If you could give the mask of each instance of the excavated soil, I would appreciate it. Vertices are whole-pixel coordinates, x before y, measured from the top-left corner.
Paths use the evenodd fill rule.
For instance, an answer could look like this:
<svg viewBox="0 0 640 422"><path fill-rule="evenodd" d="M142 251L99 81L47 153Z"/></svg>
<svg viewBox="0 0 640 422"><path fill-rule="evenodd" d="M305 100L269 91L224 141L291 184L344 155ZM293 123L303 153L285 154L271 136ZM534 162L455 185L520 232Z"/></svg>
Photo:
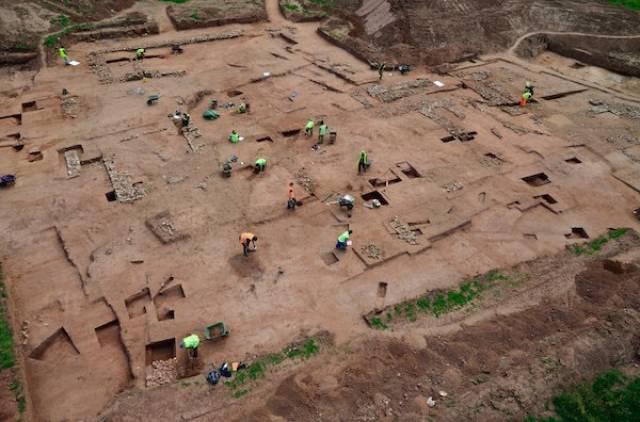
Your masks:
<svg viewBox="0 0 640 422"><path fill-rule="evenodd" d="M214 1L192 1L183 6L145 0L89 28L67 35L69 56L81 64L67 67L55 56L31 71L3 67L0 78L0 174L16 174L16 184L0 190L0 250L19 366L27 402L25 421L79 420L420 420L431 416L444 420L504 420L530 412L545 414L544 403L564 386L614 366L633 369L638 341L638 236L633 231L594 250L619 227L640 228L634 211L640 201L640 86L636 79L560 55L559 39L587 43L585 35L555 36L554 29L629 34L640 17L599 2L453 1L338 0L324 3L334 17L324 24L286 20L279 0L225 2L226 10L207 9ZM496 269L509 276L469 305L439 317L421 312L414 322L396 319L384 331L371 328L362 317L459 288L460 284ZM287 358L241 389L206 385L203 374L224 361L253 362L320 332L329 332L331 339L309 360ZM222 321L230 335L201 342L198 362L190 362L179 340ZM267 14L268 22L176 30L169 9L196 23ZM381 60L436 64L470 56L468 61L432 69L420 65L404 76L389 66L381 76L368 62ZM237 236L249 230L258 236L257 250L244 258ZM329 124L329 140L303 134L308 119ZM517 104L526 80L535 85L535 100L523 107ZM337 235L351 228L353 245L344 251L335 250ZM365 149L373 163L364 175L358 172L357 157ZM177 128L175 110L191 113L188 127ZM357 199L349 213L336 202L345 193ZM634 41L611 54L633 60ZM286 209L289 182L302 206ZM269 161L265 172L254 174L251 167L259 157ZM604 55L613 37L594 45ZM227 142L232 129L240 132L240 143ZM210 121L209 107L216 102L219 118ZM130 25L115 25L128 16L141 17ZM251 106L248 113L235 113L241 101ZM139 47L147 49L143 60L133 59ZM538 27L547 32L538 37L528 32ZM475 57L479 52L507 51Z"/></svg>
<svg viewBox="0 0 640 422"><path fill-rule="evenodd" d="M169 6L167 9L167 15L177 30L183 30L208 27L219 26L235 23L252 23L266 20L267 18L263 0L237 0L213 3L208 0L194 0L182 5Z"/></svg>
<svg viewBox="0 0 640 422"><path fill-rule="evenodd" d="M499 287L499 293L485 299L481 306L430 322L424 319L407 323L389 335L373 330L367 338L352 341L346 346L326 349L306 364L282 368L270 373L267 380L247 387L256 389L246 398L231 401L220 386L212 389L200 384L201 378L190 378L188 391L181 392L174 409L161 408L166 419L261 421L279 419L295 421L376 420L422 420L426 418L447 421L472 420L520 420L529 414L550 416L549 399L563 389L615 367L637 375L640 357L640 261L624 257L630 252L636 256L640 242L637 234L632 233L607 247L599 258L577 258L571 251L521 264L505 273L521 275L525 281L521 284ZM135 409L142 401L165 402L173 391L166 389L157 389L120 398L102 417L109 421L124 420L140 413ZM537 305L522 307L524 297L537 297ZM624 271L611 272L611 262L627 265ZM429 396L436 402L434 407L427 406Z"/></svg>
<svg viewBox="0 0 640 422"><path fill-rule="evenodd" d="M603 2L564 1L554 0L550 1L510 0L506 1L486 0L454 0L446 2L434 0L414 1L409 2L398 0L365 0L360 6L360 2L347 2L333 13L334 17L319 30L340 45L357 52L369 61L378 63L382 62L437 65L449 62L457 62L476 55L495 52L508 48L521 36L528 33L543 31L576 32L589 34L636 35L640 22L640 16L637 12Z"/></svg>

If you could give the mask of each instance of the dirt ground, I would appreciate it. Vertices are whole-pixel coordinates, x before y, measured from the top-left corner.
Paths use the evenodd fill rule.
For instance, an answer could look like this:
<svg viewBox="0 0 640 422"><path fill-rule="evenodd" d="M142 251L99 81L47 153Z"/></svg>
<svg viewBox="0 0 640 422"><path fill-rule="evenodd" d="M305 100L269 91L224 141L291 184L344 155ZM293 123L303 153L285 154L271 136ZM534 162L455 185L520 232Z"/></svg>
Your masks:
<svg viewBox="0 0 640 422"><path fill-rule="evenodd" d="M634 213L640 198L640 90L637 80L545 51L527 60L508 50L462 62L437 75L420 66L405 76L389 70L380 81L376 69L318 34L319 22L289 22L282 16L278 0L265 1L266 22L176 31L164 2L142 1L121 13L140 13L156 24L159 34L81 40L67 48L77 67L54 61L38 69L6 72L0 94L0 173L17 175L16 185L0 190L0 248L27 401L26 418L35 421L98 420L408 420L432 415L439 420L496 420L544 411L543 402L562 385L616 365L633 371L637 318L637 271L629 264L620 275L603 269L605 258L637 264L638 236L631 232L592 257L576 256L565 248L577 242L589 242L617 227L639 228ZM361 316L431 291L455 288L465 279L494 269L530 274L522 283L504 288L465 311L376 332ZM206 387L201 373L225 360L252 360L319 332L331 333L317 356L304 362L287 361L238 400L226 386ZM201 344L199 363L190 369L180 339L220 320L230 329L229 337ZM300 133L308 119L325 120L337 141L317 144L317 126L311 139ZM258 236L258 250L245 258L237 236L248 229ZM535 101L522 108L516 105L526 80L535 85ZM337 235L349 228L354 244L346 251L334 250ZM349 193L357 199L352 214L337 206L336 197ZM177 110L191 114L189 127L178 129L169 116ZM363 176L356 171L359 151L366 150L373 164ZM287 185L293 181L301 207L287 211ZM214 98L221 118L211 121L201 117ZM254 174L250 168L259 157L269 160L265 173ZM234 128L243 139L236 145L226 140ZM239 102L249 102L250 113L234 113ZM221 177L225 161L233 166L231 178ZM134 51L146 47L146 58L134 61ZM431 395L439 402L433 409L425 404ZM181 45L184 53L172 54L173 45Z"/></svg>

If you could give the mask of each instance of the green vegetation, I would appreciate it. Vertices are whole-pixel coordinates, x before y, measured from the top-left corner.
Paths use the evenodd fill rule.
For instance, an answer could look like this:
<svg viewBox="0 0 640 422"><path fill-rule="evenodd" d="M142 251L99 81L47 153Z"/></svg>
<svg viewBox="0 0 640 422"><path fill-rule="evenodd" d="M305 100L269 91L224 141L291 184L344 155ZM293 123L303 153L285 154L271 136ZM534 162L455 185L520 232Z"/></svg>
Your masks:
<svg viewBox="0 0 640 422"><path fill-rule="evenodd" d="M95 29L95 25L91 23L81 23L73 25L67 27L63 30L56 33L51 34L45 37L44 44L45 47L51 48L55 47L60 44L60 40L65 36L71 33L78 31L85 31Z"/></svg>
<svg viewBox="0 0 640 422"><path fill-rule="evenodd" d="M600 237L596 239L591 242L581 245L575 245L573 248L574 253L577 255L592 255L600 251L605 244L610 240L618 238L624 235L629 230L626 228L617 228L619 229L610 230L607 234Z"/></svg>
<svg viewBox="0 0 640 422"><path fill-rule="evenodd" d="M372 318L371 322L371 326L376 329L384 330L385 329L389 327L384 323L383 323L381 319L377 318ZM390 315L391 314L388 314L388 319Z"/></svg>
<svg viewBox="0 0 640 422"><path fill-rule="evenodd" d="M54 17L50 19L50 23L54 26L58 27L63 28L67 26L71 23L71 21L69 17L63 14Z"/></svg>
<svg viewBox="0 0 640 422"><path fill-rule="evenodd" d="M411 322L416 321L419 312L432 315L438 317L446 313L463 308L479 296L483 291L492 287L499 281L508 281L509 277L496 270L483 275L463 282L457 290L450 290L439 293L431 293L414 300L395 305L393 309L396 318L404 318ZM386 314L386 324L381 318L375 317L370 320L370 324L372 328L382 330L389 328L387 324L390 324L394 317L389 309Z"/></svg>
<svg viewBox="0 0 640 422"><path fill-rule="evenodd" d="M195 9L195 8L191 10L190 16L193 20L197 20L196 21L200 19L197 9Z"/></svg>
<svg viewBox="0 0 640 422"><path fill-rule="evenodd" d="M277 366L288 359L295 360L295 359L304 360L309 359L319 351L319 347L314 339L308 339L301 345L284 348L281 352L268 354L254 361L244 370L237 372L233 380L224 382L225 386L233 390L233 397L238 398L248 393L251 389L240 389L240 387L251 381L255 381L266 377L266 373L269 368Z"/></svg>
<svg viewBox="0 0 640 422"><path fill-rule="evenodd" d="M610 3L621 5L634 10L640 10L640 0L609 0Z"/></svg>
<svg viewBox="0 0 640 422"><path fill-rule="evenodd" d="M611 421L624 422L639 421L640 413L640 377L628 377L617 370L612 370L599 376L592 382L576 386L552 399L556 416L548 418L537 418L532 416L526 417L525 422L576 422L580 421L599 422Z"/></svg>
<svg viewBox="0 0 640 422"><path fill-rule="evenodd" d="M21 383L18 379L14 379L9 385L9 389L15 394L16 400L19 412L22 413L26 410L26 399L24 395Z"/></svg>
<svg viewBox="0 0 640 422"><path fill-rule="evenodd" d="M1 264L0 267L0 369L5 369L15 367L15 357L14 353L12 333L10 325L6 318L6 312L4 302L6 297L3 274Z"/></svg>
<svg viewBox="0 0 640 422"><path fill-rule="evenodd" d="M298 4L296 3L286 3L284 6L284 8L288 10L288 11L301 13L303 12L303 8Z"/></svg>

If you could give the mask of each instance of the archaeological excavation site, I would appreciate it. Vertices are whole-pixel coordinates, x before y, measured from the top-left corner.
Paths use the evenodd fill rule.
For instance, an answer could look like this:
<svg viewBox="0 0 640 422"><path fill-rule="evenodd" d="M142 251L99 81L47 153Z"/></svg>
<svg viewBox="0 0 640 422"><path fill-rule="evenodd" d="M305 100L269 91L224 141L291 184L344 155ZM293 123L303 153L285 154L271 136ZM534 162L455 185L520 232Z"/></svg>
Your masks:
<svg viewBox="0 0 640 422"><path fill-rule="evenodd" d="M299 422L314 421L640 421L640 0L24 0L0 4L0 420L28 422L213 421Z"/></svg>

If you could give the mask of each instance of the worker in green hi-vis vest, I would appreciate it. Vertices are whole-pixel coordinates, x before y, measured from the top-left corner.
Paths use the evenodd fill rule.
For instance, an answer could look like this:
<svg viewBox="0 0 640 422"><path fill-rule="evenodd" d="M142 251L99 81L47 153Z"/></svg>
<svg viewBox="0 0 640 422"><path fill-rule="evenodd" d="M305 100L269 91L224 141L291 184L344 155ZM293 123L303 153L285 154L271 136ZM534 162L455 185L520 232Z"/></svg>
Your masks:
<svg viewBox="0 0 640 422"><path fill-rule="evenodd" d="M324 138L327 133L328 129L328 126L323 122L325 121L320 121L319 132L318 144L322 144L324 142Z"/></svg>
<svg viewBox="0 0 640 422"><path fill-rule="evenodd" d="M255 164L254 171L256 174L261 172L265 170L266 169L267 161L267 160L263 158L260 158L256 160Z"/></svg>
<svg viewBox="0 0 640 422"><path fill-rule="evenodd" d="M350 229L339 235L337 240L336 247L337 249L344 250L347 248L349 239L353 231Z"/></svg>
<svg viewBox="0 0 640 422"><path fill-rule="evenodd" d="M197 334L192 334L182 339L184 340L180 343L180 348L186 349L188 354L190 358L194 359L198 357L198 348L200 340Z"/></svg>
<svg viewBox="0 0 640 422"><path fill-rule="evenodd" d="M229 136L229 138L228 138L230 142L236 144L239 142L240 138L240 136L238 132L234 129Z"/></svg>
<svg viewBox="0 0 640 422"><path fill-rule="evenodd" d="M309 137L313 135L313 131L315 124L314 120L313 119L309 119L305 127L305 135Z"/></svg>
<svg viewBox="0 0 640 422"><path fill-rule="evenodd" d="M361 174L362 172L366 172L370 165L367 152L363 149L360 153L358 163L358 174Z"/></svg>

